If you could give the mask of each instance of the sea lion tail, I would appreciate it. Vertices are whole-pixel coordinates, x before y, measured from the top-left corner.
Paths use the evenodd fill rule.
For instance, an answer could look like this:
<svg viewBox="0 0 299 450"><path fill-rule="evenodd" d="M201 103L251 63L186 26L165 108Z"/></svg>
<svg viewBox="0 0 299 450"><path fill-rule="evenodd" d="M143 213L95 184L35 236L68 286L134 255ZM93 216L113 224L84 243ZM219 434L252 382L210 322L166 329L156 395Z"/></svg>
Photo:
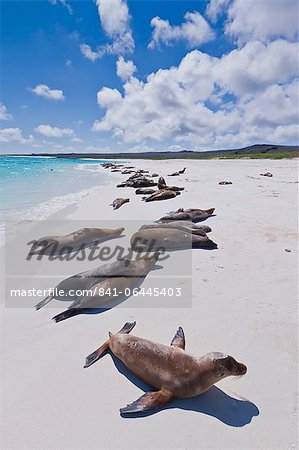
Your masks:
<svg viewBox="0 0 299 450"><path fill-rule="evenodd" d="M96 350L94 352L87 356L85 361L84 368L90 367L93 364L98 360L105 355L109 348L109 344L110 338L113 334L109 333L109 340L107 341L103 344ZM128 321L116 334L129 334L135 326L136 322L129 323Z"/></svg>
<svg viewBox="0 0 299 450"><path fill-rule="evenodd" d="M43 300L37 304L35 306L36 310L39 310L40 309L48 303L54 298L53 295L50 295L48 296Z"/></svg>

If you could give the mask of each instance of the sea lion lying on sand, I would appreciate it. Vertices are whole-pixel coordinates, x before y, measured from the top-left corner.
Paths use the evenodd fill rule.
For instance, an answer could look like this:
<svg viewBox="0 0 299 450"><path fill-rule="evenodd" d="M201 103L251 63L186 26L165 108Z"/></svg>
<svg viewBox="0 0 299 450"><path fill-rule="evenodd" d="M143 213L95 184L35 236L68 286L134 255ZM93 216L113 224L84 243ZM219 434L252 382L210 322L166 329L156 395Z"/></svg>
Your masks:
<svg viewBox="0 0 299 450"><path fill-rule="evenodd" d="M178 176L182 174L184 174L184 173L186 169L186 166L184 169L173 173L167 176Z"/></svg>
<svg viewBox="0 0 299 450"><path fill-rule="evenodd" d="M135 194L140 195L140 194L147 195L152 194L158 192L158 190L157 189L149 188L140 188L135 191Z"/></svg>
<svg viewBox="0 0 299 450"><path fill-rule="evenodd" d="M158 189L162 190L162 189L166 190L179 191L183 191L184 189L184 187L171 186L167 186L164 178L162 177L160 177L158 181Z"/></svg>
<svg viewBox="0 0 299 450"><path fill-rule="evenodd" d="M229 185L234 184L230 181L221 181L217 184L222 185Z"/></svg>
<svg viewBox="0 0 299 450"><path fill-rule="evenodd" d="M208 233L212 231L210 227L206 226L201 226L193 227L193 222L185 221L172 221L174 222L158 223L148 224L141 226L140 230L144 229L161 228L173 228L182 230L190 233L199 235L204 236Z"/></svg>
<svg viewBox="0 0 299 450"><path fill-rule="evenodd" d="M173 198L180 194L180 192L176 191L167 190L165 189L161 189L163 190L158 190L148 197L143 197L142 200L146 201L144 202L149 202L156 201L165 200Z"/></svg>
<svg viewBox="0 0 299 450"><path fill-rule="evenodd" d="M114 211L115 210L118 209L124 204L130 201L130 199L129 198L123 199L125 198L118 198L113 201L113 203L109 206L113 206Z"/></svg>
<svg viewBox="0 0 299 450"><path fill-rule="evenodd" d="M217 245L205 235L204 236L190 233L191 232L179 229L171 228L161 228L141 229L132 235L130 244L133 251L140 252L162 251L179 250L201 248L216 249Z"/></svg>
<svg viewBox="0 0 299 450"><path fill-rule="evenodd" d="M139 264L139 260L130 260L127 258L123 258L111 263L105 264L92 270L81 272L63 280L53 289L53 293L40 302L34 307L38 310L47 304L53 299L69 300L76 301L82 298L83 294L79 295L79 291L88 290L95 284L108 278L124 276L125 277L130 276L136 273L136 268ZM59 292L64 293L60 296ZM74 295L77 291L78 295Z"/></svg>
<svg viewBox="0 0 299 450"><path fill-rule="evenodd" d="M166 221L189 220L187 221L198 222L204 220L213 215L215 208L211 208L206 210L194 209L189 209L183 210L185 209L181 208L180 209L176 211L172 211L158 220L162 222Z"/></svg>
<svg viewBox="0 0 299 450"><path fill-rule="evenodd" d="M35 255L57 255L65 253L69 253L78 250L95 245L113 238L119 237L124 230L124 228L112 229L84 228L67 235L57 236L46 236L37 240L35 246L35 250L30 254ZM36 247L42 247L39 249Z"/></svg>
<svg viewBox="0 0 299 450"><path fill-rule="evenodd" d="M123 328L116 334L109 333L109 339L96 350L86 358L84 368L89 367L103 356L110 350L124 365L142 380L153 387L155 391L147 392L138 399L120 410L121 415L136 413L141 413L159 408L176 398L188 398L197 396L205 392L216 383L229 376L240 376L246 374L247 368L244 364L237 361L231 356L218 352L209 353L199 358L185 352L185 338L183 330L180 326L169 346L134 336L129 334L135 326L136 322L125 324Z"/></svg>
<svg viewBox="0 0 299 450"><path fill-rule="evenodd" d="M131 296L126 294L126 290L132 291L151 270L159 258L159 254L155 253L153 256L140 259L126 271L126 275L116 276L99 281L92 285L92 293L90 293L73 302L71 306L65 311L51 318L56 322L60 322L70 317L80 314L84 310L98 308L112 301L115 302L118 298Z"/></svg>

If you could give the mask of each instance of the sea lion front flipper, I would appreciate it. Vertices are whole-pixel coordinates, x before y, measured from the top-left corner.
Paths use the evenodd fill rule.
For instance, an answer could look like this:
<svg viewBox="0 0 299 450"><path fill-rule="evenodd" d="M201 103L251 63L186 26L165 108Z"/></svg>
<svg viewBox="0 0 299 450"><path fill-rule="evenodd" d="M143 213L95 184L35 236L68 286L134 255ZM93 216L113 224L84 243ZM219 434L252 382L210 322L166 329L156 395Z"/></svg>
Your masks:
<svg viewBox="0 0 299 450"><path fill-rule="evenodd" d="M180 348L184 350L185 350L185 339L184 332L182 328L183 327L179 327L173 339L172 340L170 345L173 346Z"/></svg>
<svg viewBox="0 0 299 450"><path fill-rule="evenodd" d="M163 390L158 390L160 391L149 392L143 395L138 399L125 407L120 409L121 415L136 413L140 413L161 407L167 403L173 398L173 394L167 391Z"/></svg>

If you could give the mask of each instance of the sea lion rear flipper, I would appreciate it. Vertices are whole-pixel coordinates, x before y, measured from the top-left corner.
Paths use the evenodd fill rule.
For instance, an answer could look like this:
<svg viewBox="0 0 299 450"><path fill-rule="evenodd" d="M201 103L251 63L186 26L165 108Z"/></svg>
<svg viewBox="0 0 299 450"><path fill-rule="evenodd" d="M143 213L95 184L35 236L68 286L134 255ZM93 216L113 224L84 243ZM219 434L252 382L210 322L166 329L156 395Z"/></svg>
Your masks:
<svg viewBox="0 0 299 450"><path fill-rule="evenodd" d="M184 332L182 328L183 327L179 327L174 337L171 342L171 346L174 346L182 349L185 350L185 339Z"/></svg>
<svg viewBox="0 0 299 450"><path fill-rule="evenodd" d="M109 341L112 335L113 334L109 332L109 340L107 341L103 344L96 350L92 353L86 357L84 368L86 368L90 366L103 356L107 351L109 348ZM135 326L137 322L133 321L135 322L129 322L125 323L125 324L117 334L129 334Z"/></svg>
<svg viewBox="0 0 299 450"><path fill-rule="evenodd" d="M43 300L37 304L35 306L36 310L39 310L40 309L48 303L54 298L52 295L47 296L44 300Z"/></svg>
<svg viewBox="0 0 299 450"><path fill-rule="evenodd" d="M167 403L173 398L173 394L167 391L163 390L153 392L149 392L143 395L138 399L125 407L120 409L121 415L136 413L140 413L161 407Z"/></svg>

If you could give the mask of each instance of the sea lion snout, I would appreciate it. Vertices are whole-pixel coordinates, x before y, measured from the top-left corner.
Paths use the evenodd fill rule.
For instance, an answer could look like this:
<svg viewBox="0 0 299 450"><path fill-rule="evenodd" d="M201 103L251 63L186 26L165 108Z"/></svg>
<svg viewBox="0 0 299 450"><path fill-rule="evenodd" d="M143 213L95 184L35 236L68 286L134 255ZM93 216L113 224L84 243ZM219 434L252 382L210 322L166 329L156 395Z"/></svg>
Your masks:
<svg viewBox="0 0 299 450"><path fill-rule="evenodd" d="M238 375L245 375L247 372L247 367L242 363L238 363Z"/></svg>

